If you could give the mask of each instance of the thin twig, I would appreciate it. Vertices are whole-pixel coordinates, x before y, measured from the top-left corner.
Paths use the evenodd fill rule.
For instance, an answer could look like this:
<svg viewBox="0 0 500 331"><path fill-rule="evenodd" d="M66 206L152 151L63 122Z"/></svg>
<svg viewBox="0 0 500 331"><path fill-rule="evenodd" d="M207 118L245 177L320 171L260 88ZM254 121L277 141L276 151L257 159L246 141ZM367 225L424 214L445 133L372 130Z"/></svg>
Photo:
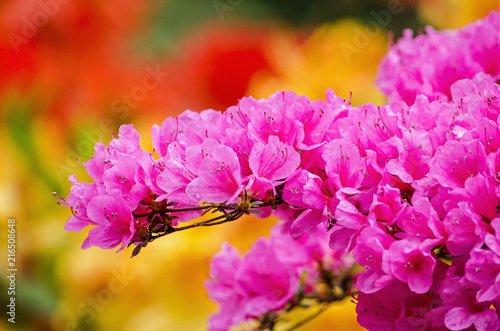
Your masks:
<svg viewBox="0 0 500 331"><path fill-rule="evenodd" d="M190 207L179 208L169 209L165 209L161 211L166 213L173 212L177 212L194 211L208 209L215 207L212 205L204 205L206 206Z"/></svg>
<svg viewBox="0 0 500 331"><path fill-rule="evenodd" d="M241 213L237 213L233 216L224 220L216 222L207 223L201 226L211 226L225 223L233 221L238 219L244 214L240 212Z"/></svg>
<svg viewBox="0 0 500 331"><path fill-rule="evenodd" d="M313 314L298 322L289 328L284 331L291 331L296 329L302 326L318 316L329 307L329 302L326 302L317 312Z"/></svg>

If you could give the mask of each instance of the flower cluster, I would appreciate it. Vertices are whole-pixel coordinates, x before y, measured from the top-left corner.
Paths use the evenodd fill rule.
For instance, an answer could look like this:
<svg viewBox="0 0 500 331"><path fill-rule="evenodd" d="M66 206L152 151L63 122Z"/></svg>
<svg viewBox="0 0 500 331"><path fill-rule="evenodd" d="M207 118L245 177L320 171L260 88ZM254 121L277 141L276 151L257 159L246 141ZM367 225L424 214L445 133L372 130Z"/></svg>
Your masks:
<svg viewBox="0 0 500 331"><path fill-rule="evenodd" d="M94 225L82 247L96 246L103 248L124 247L131 243L141 243L142 247L157 237L179 230L178 223L189 221L212 209L220 211L225 218L235 219L246 213L270 215L271 211L284 203L282 195L285 182L300 170L315 162L309 159L314 154L313 150L324 144L326 130L336 118L345 113L349 103L329 90L326 102L320 100L312 102L305 96L298 96L291 92L277 92L267 100L243 99L224 113L208 110L198 113L188 111L176 118L169 117L160 126L154 125L152 129L153 152L144 151L139 144L140 137L132 125L121 126L118 138L113 139L107 147L100 143L96 144L94 157L85 164L88 174L93 178L94 183L79 183L74 176L69 177L73 185L70 196L59 201L72 209L74 215L66 222L66 230L79 231L89 225ZM213 225L222 218L215 218L201 225Z"/></svg>
<svg viewBox="0 0 500 331"><path fill-rule="evenodd" d="M286 321L284 314L291 311L296 307L302 306L311 299L317 304L338 301L349 295L348 291L353 279L353 260L341 252L332 250L328 246L328 236L324 227L320 226L303 235L299 240L294 240L289 234L282 222L273 228L269 239L260 238L255 242L250 251L241 259L236 249L227 243L223 244L222 250L215 255L211 262L210 279L205 284L211 298L221 306L219 313L210 319L210 330L228 330L231 326L245 324L252 325L257 329L271 328L281 322Z"/></svg>
<svg viewBox="0 0 500 331"><path fill-rule="evenodd" d="M426 28L425 33L414 38L411 30L404 30L404 36L389 51L380 65L377 83L378 87L393 100L404 100L409 106L415 102L417 95L422 94L428 96L430 100L438 100L446 101L451 99L450 87L455 81L466 78L471 79L480 71L490 75L497 81L500 77L500 63L498 59L500 55L500 13L492 11L488 16L457 30L436 31L431 27Z"/></svg>
<svg viewBox="0 0 500 331"><path fill-rule="evenodd" d="M291 217L291 234L296 237L321 222L330 228L330 248L351 252L357 263L367 269L358 276L356 284L360 292L357 310L360 324L371 330L385 330L402 325L422 325L426 328L441 327L456 329L456 316L464 316L460 325L465 328L475 325L477 329L499 326L498 314L489 307L498 304L500 298L498 274L500 270L498 250L497 209L500 199L499 172L500 140L498 124L500 88L488 74L480 73L472 80L461 80L452 85L451 102L431 101L422 94L409 108L403 101L380 107L368 105L348 109L345 116L334 121L327 131L325 144L310 151L315 166L304 167L286 182L283 198L296 212L303 209L297 217ZM397 306L384 304L385 300L401 303ZM470 296L471 300L462 301L464 295ZM456 299L451 300L450 291L454 293ZM406 290L394 291L395 286Z"/></svg>
<svg viewBox="0 0 500 331"><path fill-rule="evenodd" d="M356 277L358 322L369 330L416 329L499 329L500 287L500 184L500 91L494 67L496 47L480 42L473 32L493 29L499 13L492 13L484 20L457 31L433 33L410 40L408 34L389 54L381 70L392 64L406 74L415 73L405 67L419 68L418 84L409 77L397 76L398 81L383 80L383 87L392 85L394 102L383 107L370 104L354 107L329 89L324 100L313 101L290 92L277 92L267 99L244 98L223 113L209 109L201 113L186 112L152 128L154 152L144 151L139 145L139 136L132 126L123 126L108 147L97 143L95 156L85 166L94 183L80 183L72 176L73 187L69 198L61 202L72 208L74 214L65 229L79 231L88 225L94 225L82 247L96 246L106 248L136 244L134 255L149 242L163 235L197 226L208 226L234 220L245 214L276 215L285 222L269 240L260 239L242 260L232 247L225 245L212 261L211 280L207 282L211 297L221 305L221 312L211 320L213 328L220 329L252 319L260 321L261 325L273 324L276 313L295 306L298 294L308 296L318 275L318 266L326 256L351 253L355 261L366 269ZM213 219L185 226L178 225L211 210L221 214ZM479 46L465 48L462 52L448 51L457 37L463 46L473 35ZM418 55L402 57L401 52L423 44L426 62ZM449 70L442 67L452 52L461 59ZM307 252L315 245L321 248L320 258ZM329 253L321 243L325 230L328 234ZM460 72L468 72L471 78L462 79ZM291 237L283 235L282 229L287 229ZM471 70L481 63L483 69Z"/></svg>

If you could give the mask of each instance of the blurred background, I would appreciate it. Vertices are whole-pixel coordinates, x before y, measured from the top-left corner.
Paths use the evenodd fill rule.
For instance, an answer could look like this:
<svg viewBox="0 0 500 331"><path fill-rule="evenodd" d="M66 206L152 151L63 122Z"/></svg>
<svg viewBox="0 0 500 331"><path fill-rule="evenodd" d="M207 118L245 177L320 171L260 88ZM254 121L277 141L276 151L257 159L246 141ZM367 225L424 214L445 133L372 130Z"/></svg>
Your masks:
<svg viewBox="0 0 500 331"><path fill-rule="evenodd" d="M91 180L76 160L84 163L93 153L93 144L98 141L108 143L121 124L133 123L141 134L143 148L151 148L150 130L152 125L188 109L198 111L209 108L223 111L243 96L266 98L277 90L291 90L314 99L323 98L327 87L347 99L352 91L352 104L357 105L369 102L382 105L386 101L374 85L378 64L392 41L398 38L405 27L419 32L428 23L439 29L459 27L484 16L497 6L498 1L435 0L310 0L142 0L2 0L0 4L0 211L0 275L7 271L7 220L15 217L17 233L16 325L7 322L7 316L2 309L0 329L37 330L206 330L208 317L218 309L207 297L203 282L207 278L210 258L227 240L244 252L258 236L266 236L275 220L247 219L217 227L181 232L154 242L131 260L129 249L117 254L113 250L79 249L87 231L80 233L64 232L64 224L72 211L57 205L52 191L66 198L70 189L69 174L76 174L80 181ZM343 304L336 305L300 330L358 330L353 304L348 300ZM0 282L2 307L8 303L7 278L2 275Z"/></svg>

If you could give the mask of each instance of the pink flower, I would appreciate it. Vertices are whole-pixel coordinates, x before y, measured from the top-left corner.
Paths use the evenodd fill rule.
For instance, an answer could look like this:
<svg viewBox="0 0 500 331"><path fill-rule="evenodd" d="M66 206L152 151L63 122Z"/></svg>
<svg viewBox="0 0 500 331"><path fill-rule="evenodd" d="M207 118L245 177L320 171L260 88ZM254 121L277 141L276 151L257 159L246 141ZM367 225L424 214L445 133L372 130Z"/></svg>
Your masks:
<svg viewBox="0 0 500 331"><path fill-rule="evenodd" d="M479 302L485 302L494 301L500 299L500 256L490 250L477 248L471 251L470 256L465 268L467 279L481 287L478 288L476 299Z"/></svg>
<svg viewBox="0 0 500 331"><path fill-rule="evenodd" d="M487 233L485 236L485 241L487 246L494 252L498 255L500 256L500 218L494 218L496 219L492 220L490 224L493 231L489 231L492 233Z"/></svg>
<svg viewBox="0 0 500 331"><path fill-rule="evenodd" d="M221 116L220 112L212 110L206 110L200 113L190 111L186 111L176 118L169 117L162 123L161 127L155 124L152 128L151 133L154 148L160 157L166 156L171 144L175 148L183 150L191 146L201 145L206 138L216 139L220 138L219 130L215 129Z"/></svg>
<svg viewBox="0 0 500 331"><path fill-rule="evenodd" d="M221 140L222 144L232 148L237 155L241 169L242 176L247 177L251 175L252 171L249 164L249 157L253 147L255 141L248 137L248 132L245 130L237 130L234 128L229 128L225 130L225 136Z"/></svg>
<svg viewBox="0 0 500 331"><path fill-rule="evenodd" d="M388 143L391 138L400 136L400 120L397 114L394 113L390 106L376 106L372 104L366 104L355 108L349 109L348 117L339 119L332 127L336 128L339 132L341 137L358 146L360 154L363 157L367 155L367 150L371 150L377 152L379 159L384 157L391 158L396 157L398 153L393 144Z"/></svg>
<svg viewBox="0 0 500 331"><path fill-rule="evenodd" d="M323 184L321 180L318 176L312 174L306 170L302 170L289 179L285 185L283 192L283 198L291 207L307 209L296 215L291 225L290 230L291 235L296 238L324 221L331 220L331 212L333 212L336 203L331 198L321 191Z"/></svg>
<svg viewBox="0 0 500 331"><path fill-rule="evenodd" d="M364 293L373 293L387 286L394 278L394 277L385 273L382 269L383 253L388 250L391 245L395 240L380 228L375 226L371 226L364 229L356 240L356 246L353 251L353 257L356 261L358 263L366 268L366 270L358 275L356 282L356 284L360 291Z"/></svg>
<svg viewBox="0 0 500 331"><path fill-rule="evenodd" d="M88 236L82 244L82 250L94 246L106 249L110 249L122 244L119 251L126 247L131 240L135 233L135 223L132 215L132 211L125 200L122 196L119 190L114 190L108 195L98 195L91 199L87 207L87 216L91 219L98 225L91 229Z"/></svg>
<svg viewBox="0 0 500 331"><path fill-rule="evenodd" d="M335 189L335 191L341 191L349 194L358 193L358 189L364 177L364 166L357 147L353 144L343 139L334 139L326 146L322 154L322 157L325 162L325 170Z"/></svg>
<svg viewBox="0 0 500 331"><path fill-rule="evenodd" d="M226 202L231 203L237 202L239 194L243 191L243 187L240 168L236 154L232 149L226 146L220 145L211 152L211 154L203 158L199 166L197 178L187 185L186 190L189 197L194 201L201 201L206 200L207 202L218 203Z"/></svg>
<svg viewBox="0 0 500 331"><path fill-rule="evenodd" d="M394 144L397 149L399 154L396 158L388 160L387 166L387 170L389 174L398 176L404 183L411 183L415 180L423 179L429 173L429 160L433 153L432 146L428 132L424 131L408 130L402 131L402 139L398 139Z"/></svg>
<svg viewBox="0 0 500 331"><path fill-rule="evenodd" d="M443 224L435 210L427 198L420 198L418 199L413 199L413 206L407 207L397 221L397 225L403 232L398 234L399 237L410 238L412 240L426 242L427 245L437 245L444 242L446 234Z"/></svg>
<svg viewBox="0 0 500 331"><path fill-rule="evenodd" d="M420 35L414 38L411 30L406 30L403 37L393 46L384 59L379 69L377 84L383 92L389 95L392 100L403 100L409 105L414 103L417 94L424 94L432 100L450 101L454 89L450 89L454 82L466 78L470 79L478 73L486 72L496 78L500 71L497 63L498 47L498 32L500 28L498 21L500 16L499 12L491 12L488 17L454 31L448 30L437 32L427 26L425 35Z"/></svg>
<svg viewBox="0 0 500 331"><path fill-rule="evenodd" d="M500 111L500 87L495 82L491 76L483 73L479 73L472 79L466 79L458 81L451 86L453 101L461 107L461 112L467 113L472 115L477 119L485 117L496 122Z"/></svg>
<svg viewBox="0 0 500 331"><path fill-rule="evenodd" d="M138 167L139 167L135 160L132 156L126 155L116 161L111 168L110 168L103 173L103 184L107 191L110 193L115 190L119 190L121 192L122 196L127 198L127 200L131 207L135 208L145 196L148 190L147 186L140 182Z"/></svg>
<svg viewBox="0 0 500 331"><path fill-rule="evenodd" d="M487 166L486 159L486 154L483 146L479 141L475 140L468 143L462 143L458 141L448 140L443 146L438 149L433 159L433 165L431 166L430 175L437 179L442 186L449 187L463 187L467 179L476 175L481 172L485 171Z"/></svg>
<svg viewBox="0 0 500 331"><path fill-rule="evenodd" d="M236 286L235 271L241 267L241 260L236 249L227 243L223 243L220 251L215 254L211 261L210 268L210 279L205 282L204 286L208 290L210 298L219 304L221 308L219 313L211 317L210 322L210 329L223 331L229 329L232 325L236 325L245 319L245 315L242 309L244 303L245 295L240 288Z"/></svg>
<svg viewBox="0 0 500 331"><path fill-rule="evenodd" d="M92 158L85 163L85 167L87 172L94 181L98 183L102 183L102 178L103 174L106 169L110 168L110 163L109 156L103 143L99 142L94 145L95 152Z"/></svg>
<svg viewBox="0 0 500 331"><path fill-rule="evenodd" d="M450 277L444 280L439 293L445 305L443 309L445 313L444 318L444 323L446 327L452 330L461 330L466 329L474 325L477 330L487 331L488 330L497 330L500 326L498 314L495 310L489 308L491 303L478 303L475 298L478 286L474 285L465 278L456 277Z"/></svg>
<svg viewBox="0 0 500 331"><path fill-rule="evenodd" d="M497 207L499 199L498 196L497 184L493 177L488 174L478 174L477 176L468 178L467 179L464 184L464 188L457 188L452 191L451 194L455 199L460 200L468 201L473 205L475 213L476 213L492 221L497 215Z"/></svg>
<svg viewBox="0 0 500 331"><path fill-rule="evenodd" d="M425 293L429 290L433 283L432 277L436 263L435 259L429 252L428 247L423 247L407 240L402 240L392 243L389 249L383 253L383 258L382 269L388 274L397 278L401 281L408 284L409 289L416 293Z"/></svg>
<svg viewBox="0 0 500 331"><path fill-rule="evenodd" d="M480 64L484 71L496 79L498 79L500 72L499 64L497 60L499 55L499 41L498 33L500 17L499 12L492 11L482 20L480 20L469 25L461 32L465 35L464 38L469 38L473 41L471 44L472 56L475 61Z"/></svg>
<svg viewBox="0 0 500 331"><path fill-rule="evenodd" d="M156 124L153 125L151 131L153 146L158 155L162 157L166 155L168 150L168 146L173 142L176 141L180 131L184 128L179 129L179 120L172 117L168 117L162 124L161 127Z"/></svg>
<svg viewBox="0 0 500 331"><path fill-rule="evenodd" d="M487 154L496 153L500 148L500 130L497 124L493 121L487 118L483 117L478 120L476 125L472 129L471 133L472 137L479 140L483 145Z"/></svg>
<svg viewBox="0 0 500 331"><path fill-rule="evenodd" d="M383 185L379 185L376 195L374 195L373 203L370 207L370 214L373 214L377 220L384 221L391 225L394 224L403 211L406 206L402 201L401 197L401 193L399 189L393 188L390 185L387 184Z"/></svg>
<svg viewBox="0 0 500 331"><path fill-rule="evenodd" d="M292 110L295 118L302 123L304 132L304 137L303 141L296 144L296 147L303 150L307 150L315 148L325 142L325 136L330 126L338 119L347 116L348 110L350 106L350 102L336 95L332 89L328 89L326 92L326 103L322 100L316 100L312 102L308 100L303 100L302 107L293 107Z"/></svg>
<svg viewBox="0 0 500 331"><path fill-rule="evenodd" d="M284 224L280 223L271 230L271 235L270 239L260 238L254 243L250 251L240 259L236 250L228 244L224 244L221 251L216 254L211 263L210 270L210 278L205 284L211 298L220 305L220 311L210 319L210 330L226 330L243 322L260 318L263 314L273 312L278 313L299 291L312 292L317 284L323 281L322 274L329 271L337 273L347 273L353 264L353 260L342 256L339 252L330 250L328 246L328 236L326 231L322 226L317 227L306 233L298 240L294 240L289 234Z"/></svg>
<svg viewBox="0 0 500 331"><path fill-rule="evenodd" d="M471 251L473 247L482 242L486 231L485 227L486 223L484 223L479 215L473 212L470 203L464 202L458 202L459 208L455 208L449 211L443 222L445 229L449 236L446 241L446 246L450 252L452 254L456 256L466 255Z"/></svg>
<svg viewBox="0 0 500 331"><path fill-rule="evenodd" d="M262 314L268 311L279 310L293 297L299 286L299 275L295 269L288 266L279 261L273 248L269 242L259 238L254 244L250 252L242 259L242 266L236 273L239 285L247 297L245 304L244 311L247 316L257 317Z"/></svg>
<svg viewBox="0 0 500 331"><path fill-rule="evenodd" d="M96 196L106 194L106 190L101 186L95 183L79 183L74 175L70 175L69 179L72 183L71 192L66 201L62 201L62 204L71 208L73 215L67 221L65 225L65 230L79 232L87 226L90 225L97 225L96 221L90 218L87 214L87 207L89 202Z"/></svg>
<svg viewBox="0 0 500 331"><path fill-rule="evenodd" d="M495 218L491 223L491 227L494 233L487 233L485 236L485 243L488 249L483 249L477 248L471 251L470 258L465 266L465 270L467 279L474 283L479 285L480 287L477 293L477 299L479 302L492 301L500 299L500 218Z"/></svg>
<svg viewBox="0 0 500 331"><path fill-rule="evenodd" d="M117 140L116 138L111 141L108 146L108 150L111 156L115 156L127 154L133 154L137 152L142 152L139 142L140 142L140 136L136 130L132 125L122 125L119 129L119 137Z"/></svg>
<svg viewBox="0 0 500 331"><path fill-rule="evenodd" d="M249 159L249 165L253 173L250 178L250 182L248 190L250 194L258 199L263 199L267 191L271 191L273 195L276 195L275 187L281 184L296 170L300 163L300 155L291 147L279 141L278 137L274 136L270 136L267 145L257 141L253 146Z"/></svg>
<svg viewBox="0 0 500 331"><path fill-rule="evenodd" d="M405 284L396 280L386 287L377 292L368 294L361 291L357 297L358 301L356 306L357 320L360 325L370 330L377 331L383 331L396 330L396 322L405 316L405 302L411 292Z"/></svg>
<svg viewBox="0 0 500 331"><path fill-rule="evenodd" d="M230 122L238 129L248 130L248 134L251 139L264 143L268 142L269 136L276 136L284 143L293 147L296 142L302 142L304 135L302 124L294 118L292 111L293 107L300 107L305 101L306 105L310 102L308 98L304 96L298 97L294 92L277 92L269 97L268 100L256 100L251 97L243 98L239 101L237 106L231 107L226 112Z"/></svg>
<svg viewBox="0 0 500 331"><path fill-rule="evenodd" d="M160 201L167 199L171 201L179 202L188 205L197 205L200 200L196 197L191 196L186 192L188 185L192 183L198 176L200 165L203 159L211 155L218 148L222 145L213 139L205 139L201 145L190 146L185 149L175 148L169 150L167 154L158 161L157 166L161 171L158 175L156 181L158 187L161 191L157 200Z"/></svg>

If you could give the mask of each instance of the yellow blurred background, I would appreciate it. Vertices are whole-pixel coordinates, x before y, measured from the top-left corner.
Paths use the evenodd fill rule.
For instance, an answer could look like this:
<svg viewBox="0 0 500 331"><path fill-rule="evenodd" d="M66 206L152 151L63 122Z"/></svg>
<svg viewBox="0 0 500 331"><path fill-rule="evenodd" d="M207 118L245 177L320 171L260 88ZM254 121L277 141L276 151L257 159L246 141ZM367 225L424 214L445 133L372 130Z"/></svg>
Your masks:
<svg viewBox="0 0 500 331"><path fill-rule="evenodd" d="M108 143L121 124L132 123L142 135L142 147L151 149L150 127L170 116L176 116L186 109L199 110L210 108L222 111L243 96L266 97L278 90L291 90L314 99L323 98L326 89L333 88L337 95L352 99L354 105L368 103L383 104L385 100L374 84L378 64L388 48L388 36L399 36L405 26L417 31L428 23L440 29L458 27L482 17L497 6L497 1L478 1L377 0L326 2L243 0L189 1L5 0L0 3L0 209L0 274L7 274L7 219L16 219L16 324L9 323L3 310L0 319L0 330L205 330L209 316L218 309L208 298L202 283L207 279L210 259L226 240L244 252L258 236L267 236L275 220L247 218L217 227L181 232L154 242L131 260L129 249L116 254L114 250L79 249L87 233L64 232L64 223L71 215L71 210L57 205L52 193L66 197L71 186L66 177L75 173L80 181L91 181L76 159L83 163L93 154L93 144L98 141ZM348 300L344 304L335 305L299 330L358 330L353 304ZM9 301L7 277L0 278L1 303L4 308Z"/></svg>

